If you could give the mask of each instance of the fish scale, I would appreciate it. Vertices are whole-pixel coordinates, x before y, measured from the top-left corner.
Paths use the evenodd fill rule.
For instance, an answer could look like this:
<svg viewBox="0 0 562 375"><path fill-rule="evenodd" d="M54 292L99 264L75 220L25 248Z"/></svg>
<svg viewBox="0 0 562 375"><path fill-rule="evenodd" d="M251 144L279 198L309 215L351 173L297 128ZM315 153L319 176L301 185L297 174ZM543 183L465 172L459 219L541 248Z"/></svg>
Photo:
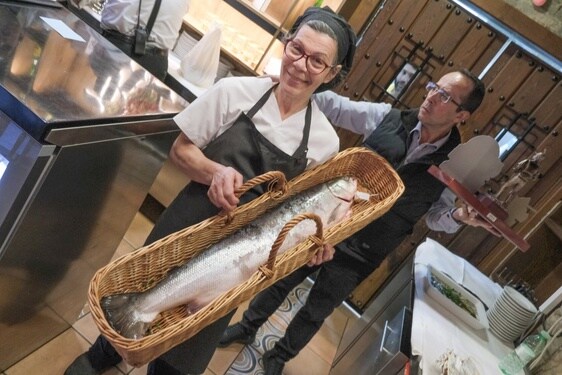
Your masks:
<svg viewBox="0 0 562 375"><path fill-rule="evenodd" d="M322 220L324 228L328 228L350 215L351 205L357 189L356 179L344 177L317 186L290 198L233 234L218 242L199 254L184 265L174 269L152 288L140 293L130 293L107 296L102 299L101 305L110 324L123 336L129 338L141 338L159 313L180 305L185 305L190 313L194 313L209 303L221 294L246 281L260 266L266 262L273 244L285 224L297 215L310 212L319 216ZM304 220L296 225L287 235L278 252L278 256L316 232L316 224L310 220Z"/></svg>

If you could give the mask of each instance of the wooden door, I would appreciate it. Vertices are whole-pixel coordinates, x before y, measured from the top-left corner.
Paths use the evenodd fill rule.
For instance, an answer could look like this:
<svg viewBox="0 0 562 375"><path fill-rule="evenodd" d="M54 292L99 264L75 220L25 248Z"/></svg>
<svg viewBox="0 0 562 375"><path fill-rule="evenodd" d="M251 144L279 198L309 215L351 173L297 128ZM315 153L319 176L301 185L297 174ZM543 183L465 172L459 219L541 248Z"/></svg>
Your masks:
<svg viewBox="0 0 562 375"><path fill-rule="evenodd" d="M561 72L545 64L512 41L510 35L503 35L481 20L481 15L470 13L451 1L437 0L387 0L360 39L353 68L338 92L355 100L382 101L391 103L400 108L418 107L424 99L426 83L454 70L466 68L482 78L488 89L483 104L467 123L458 124L464 142L479 133L496 137L499 133L509 131L519 140L505 157L503 173L487 187L492 192L510 175L513 166L536 150L548 149L546 158L542 164L542 178L525 186L522 193L531 198L530 207L541 209L529 217L528 222L538 221L535 217L556 203L551 194L554 188L560 184L560 128L562 120L562 108ZM514 251L507 241L495 237L480 229L464 228L454 235L430 232L421 221L413 232L351 296L351 302L360 308L366 304L394 271L425 237L430 236L490 274ZM405 67L414 68L414 73L403 90L397 93L390 90L396 76ZM358 145L361 140L354 134L339 130L342 148ZM526 223L518 223L514 229L524 234L531 230Z"/></svg>

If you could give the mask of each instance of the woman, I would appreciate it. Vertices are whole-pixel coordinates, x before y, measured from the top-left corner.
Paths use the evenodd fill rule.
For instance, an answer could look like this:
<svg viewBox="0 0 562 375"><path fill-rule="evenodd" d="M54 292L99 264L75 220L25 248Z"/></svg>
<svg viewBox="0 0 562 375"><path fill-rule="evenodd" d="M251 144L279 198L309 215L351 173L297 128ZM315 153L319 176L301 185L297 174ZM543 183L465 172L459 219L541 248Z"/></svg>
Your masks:
<svg viewBox="0 0 562 375"><path fill-rule="evenodd" d="M311 100L312 93L332 88L351 68L355 46L355 35L346 21L327 8L310 8L298 19L286 38L279 83L266 78L238 77L223 79L176 116L175 120L182 131L172 146L170 158L192 181L176 198L161 216L147 240L147 244L216 214L221 210L229 210L256 197L262 192L257 188L243 195L240 200L233 193L246 180L271 170L282 170L289 179L337 154L339 147L338 138L330 123ZM187 341L170 350L149 364L148 374L199 374L204 372L225 329L234 310ZM117 364L122 359L101 335L89 351L76 359L65 374L100 373L109 366ZM320 262L332 255L321 252L315 261Z"/></svg>

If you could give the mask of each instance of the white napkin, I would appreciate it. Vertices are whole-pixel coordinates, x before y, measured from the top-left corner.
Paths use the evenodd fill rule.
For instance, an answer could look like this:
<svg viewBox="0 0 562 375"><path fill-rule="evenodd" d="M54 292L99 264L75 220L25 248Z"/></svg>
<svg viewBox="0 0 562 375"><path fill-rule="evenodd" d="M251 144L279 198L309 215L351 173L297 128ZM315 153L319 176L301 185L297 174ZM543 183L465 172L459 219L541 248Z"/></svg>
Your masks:
<svg viewBox="0 0 562 375"><path fill-rule="evenodd" d="M186 80L202 88L208 88L213 85L217 74L219 63L222 27L218 24L214 24L212 27L190 51L181 58L181 74Z"/></svg>

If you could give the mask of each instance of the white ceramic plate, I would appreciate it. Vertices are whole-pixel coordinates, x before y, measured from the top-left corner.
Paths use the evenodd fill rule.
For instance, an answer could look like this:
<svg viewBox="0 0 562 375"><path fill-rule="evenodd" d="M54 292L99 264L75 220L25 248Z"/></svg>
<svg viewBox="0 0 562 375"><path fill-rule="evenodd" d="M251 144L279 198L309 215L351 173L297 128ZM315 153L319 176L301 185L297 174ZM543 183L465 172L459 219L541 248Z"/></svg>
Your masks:
<svg viewBox="0 0 562 375"><path fill-rule="evenodd" d="M489 325L483 304L478 299L449 277L441 272L427 265L426 289L426 293L439 303L450 312L470 326L475 329L488 329ZM473 317L465 308L458 305L441 291L446 289L450 291L460 298L460 301L468 306L476 314Z"/></svg>

